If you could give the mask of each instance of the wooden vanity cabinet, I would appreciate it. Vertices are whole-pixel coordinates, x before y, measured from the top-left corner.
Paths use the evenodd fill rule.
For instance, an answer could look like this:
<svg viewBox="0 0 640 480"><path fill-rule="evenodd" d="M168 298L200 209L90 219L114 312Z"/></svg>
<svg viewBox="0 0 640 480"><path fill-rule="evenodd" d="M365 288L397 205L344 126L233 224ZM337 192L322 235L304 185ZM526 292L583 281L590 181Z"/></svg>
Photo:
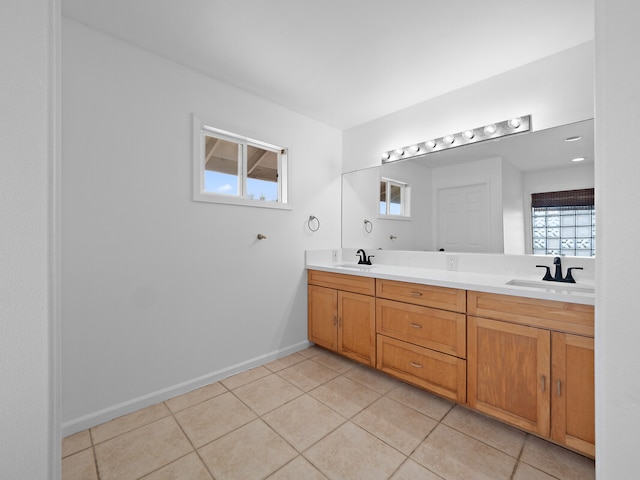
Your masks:
<svg viewBox="0 0 640 480"><path fill-rule="evenodd" d="M310 341L366 365L375 366L376 351L375 334L375 279L364 277L309 270L308 275L308 337Z"/></svg>
<svg viewBox="0 0 640 480"><path fill-rule="evenodd" d="M452 400L462 403L466 402L466 342L465 291L461 290L378 279L376 285L377 368L386 373Z"/></svg>
<svg viewBox="0 0 640 480"><path fill-rule="evenodd" d="M594 342L593 338L557 332L553 332L551 342L552 357L551 374L552 383L551 398L551 438L556 441L585 454L595 458L595 411L594 388Z"/></svg>
<svg viewBox="0 0 640 480"><path fill-rule="evenodd" d="M593 306L468 291L467 297L468 402L471 407L523 429L554 440L591 457L595 456L593 357Z"/></svg>

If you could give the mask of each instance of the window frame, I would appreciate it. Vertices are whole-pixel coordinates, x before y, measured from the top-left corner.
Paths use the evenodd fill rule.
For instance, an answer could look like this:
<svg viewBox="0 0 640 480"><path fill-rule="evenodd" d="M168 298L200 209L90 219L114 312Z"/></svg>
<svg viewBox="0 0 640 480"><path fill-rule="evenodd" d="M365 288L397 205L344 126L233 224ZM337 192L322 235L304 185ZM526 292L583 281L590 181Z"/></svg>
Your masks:
<svg viewBox="0 0 640 480"><path fill-rule="evenodd" d="M536 255L556 255L593 258L596 254L596 242L595 231L596 225L594 188L576 190L569 190L531 194L531 254ZM551 240L557 240L559 245L558 249L550 248L548 243L550 239L547 233L548 228L557 229L559 233L557 237L551 238ZM570 219L572 217L590 217L589 223L580 224L576 221L564 223L564 218ZM589 238L589 248L578 248L578 240ZM547 226L548 217L558 218L558 225ZM562 242L571 240L575 242L573 248L563 248ZM590 229L590 236L578 235L578 229ZM545 248L536 248L536 239L544 239ZM536 219L544 218L544 226L536 226ZM536 236L536 230L545 229L545 236ZM562 231L574 229L573 235L566 236ZM590 255L581 255L577 252L588 252Z"/></svg>
<svg viewBox="0 0 640 480"><path fill-rule="evenodd" d="M409 183L385 177L380 177L377 190L378 194L377 205L378 218L383 219L406 220L411 220L410 197L411 187ZM390 190L392 186L400 187L400 202L401 214L394 214L390 213ZM381 182L385 182L386 210L387 213L381 213L380 208L381 204L380 191L379 187Z"/></svg>
<svg viewBox="0 0 640 480"><path fill-rule="evenodd" d="M285 210L292 210L289 193L289 177L290 169L288 151L289 149L237 134L211 126L210 122L203 121L199 116L193 114L193 201L203 202ZM216 138L239 145L238 164L238 194L228 194L205 191L205 144L207 136ZM271 151L277 154L278 179L277 183L278 201L255 200L247 196L247 150L249 146Z"/></svg>

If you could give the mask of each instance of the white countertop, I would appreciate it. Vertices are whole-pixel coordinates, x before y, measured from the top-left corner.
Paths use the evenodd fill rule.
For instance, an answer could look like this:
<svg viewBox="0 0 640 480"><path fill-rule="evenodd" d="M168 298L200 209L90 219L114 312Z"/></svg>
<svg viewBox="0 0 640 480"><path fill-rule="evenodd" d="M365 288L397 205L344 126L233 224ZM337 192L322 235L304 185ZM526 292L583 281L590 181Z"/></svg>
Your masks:
<svg viewBox="0 0 640 480"><path fill-rule="evenodd" d="M348 263L337 264L320 262L307 262L308 269L407 282L492 293L566 302L589 305L595 305L595 287L593 282L579 281L575 284L556 282L542 282L540 276L511 275L457 271L378 264L370 266L364 266ZM510 285L506 283L514 279L532 283L536 286L523 286Z"/></svg>

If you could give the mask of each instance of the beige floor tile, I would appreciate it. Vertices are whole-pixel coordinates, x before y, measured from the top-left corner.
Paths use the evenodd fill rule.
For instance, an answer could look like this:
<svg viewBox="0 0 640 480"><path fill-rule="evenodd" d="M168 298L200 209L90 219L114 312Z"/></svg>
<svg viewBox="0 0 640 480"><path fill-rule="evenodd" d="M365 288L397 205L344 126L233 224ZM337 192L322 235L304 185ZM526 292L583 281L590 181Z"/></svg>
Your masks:
<svg viewBox="0 0 640 480"><path fill-rule="evenodd" d="M62 458L86 449L92 446L89 430L83 430L72 435L65 437L62 441Z"/></svg>
<svg viewBox="0 0 640 480"><path fill-rule="evenodd" d="M338 376L337 372L317 363L312 360L307 360L287 368L277 373L280 376L304 391L308 391Z"/></svg>
<svg viewBox="0 0 640 480"><path fill-rule="evenodd" d="M410 455L413 451L438 424L435 420L393 400L383 397L354 417L351 421L358 425L406 455Z"/></svg>
<svg viewBox="0 0 640 480"><path fill-rule="evenodd" d="M456 406L449 413L442 422L447 425L516 458L520 455L527 434L523 432L460 406Z"/></svg>
<svg viewBox="0 0 640 480"><path fill-rule="evenodd" d="M95 447L97 462L101 480L134 480L170 463L191 451L192 447L173 417L169 416L104 442Z"/></svg>
<svg viewBox="0 0 640 480"><path fill-rule="evenodd" d="M114 437L155 421L171 414L164 403L160 403L123 416L99 425L91 429L91 433L94 444L98 444Z"/></svg>
<svg viewBox="0 0 640 480"><path fill-rule="evenodd" d="M391 475L406 458L406 457L374 436L351 423L347 422L306 451L304 455L311 463L330 479L369 480L387 480Z"/></svg>
<svg viewBox="0 0 640 480"><path fill-rule="evenodd" d="M228 391L221 383L217 382L216 383L210 384L189 392L172 398L164 402L169 408L174 413L224 393Z"/></svg>
<svg viewBox="0 0 640 480"><path fill-rule="evenodd" d="M234 389L252 382L257 380L272 373L271 371L263 366L259 366L244 372L228 377L221 381L224 386L230 390Z"/></svg>
<svg viewBox="0 0 640 480"><path fill-rule="evenodd" d="M439 476L410 459L408 459L396 472L391 478L390 480L442 480L442 477Z"/></svg>
<svg viewBox="0 0 640 480"><path fill-rule="evenodd" d="M443 424L439 425L420 446L416 449L411 458L447 480L506 480L510 478L517 460L481 442L463 434Z"/></svg>
<svg viewBox="0 0 640 480"><path fill-rule="evenodd" d="M98 480L94 458L93 450L89 448L62 459L62 480Z"/></svg>
<svg viewBox="0 0 640 480"><path fill-rule="evenodd" d="M380 397L380 394L366 387L343 376L340 376L310 391L309 394L331 408L339 413L347 419L361 411Z"/></svg>
<svg viewBox="0 0 640 480"><path fill-rule="evenodd" d="M386 394L387 397L414 409L426 415L439 421L449 412L454 405L454 403L425 391L404 383L401 384Z"/></svg>
<svg viewBox="0 0 640 480"><path fill-rule="evenodd" d="M586 480L595 478L595 465L594 461L578 454L533 436L529 435L526 440L523 452L520 460L553 476L563 479L574 479Z"/></svg>
<svg viewBox="0 0 640 480"><path fill-rule="evenodd" d="M260 416L286 403L303 394L301 390L292 385L288 382L275 374L274 374L238 388L234 392L234 394Z"/></svg>
<svg viewBox="0 0 640 480"><path fill-rule="evenodd" d="M140 480L213 480L211 476L197 454L193 452L146 476Z"/></svg>
<svg viewBox="0 0 640 480"><path fill-rule="evenodd" d="M517 467L514 475L512 480L553 480L556 478L549 475L524 463L520 462Z"/></svg>
<svg viewBox="0 0 640 480"><path fill-rule="evenodd" d="M228 392L201 403L188 408L175 414L176 419L196 448L220 437L235 429L252 421L257 416L252 411L232 394Z"/></svg>
<svg viewBox="0 0 640 480"><path fill-rule="evenodd" d="M340 373L343 373L355 367L357 364L353 361L337 354L327 351L320 353L312 358L312 360Z"/></svg>
<svg viewBox="0 0 640 480"><path fill-rule="evenodd" d="M289 355L275 360L264 365L267 368L273 372L276 372L305 360L307 359L307 357L298 353L294 353Z"/></svg>
<svg viewBox="0 0 640 480"><path fill-rule="evenodd" d="M356 366L356 367L348 371L344 374L346 377L371 389L383 395L387 393L392 389L400 385L401 382L387 375L368 367L362 366Z"/></svg>
<svg viewBox="0 0 640 480"><path fill-rule="evenodd" d="M245 480L262 479L274 472L297 456L297 452L261 420L257 419L250 423L211 443L201 448L199 452L208 467L216 480Z"/></svg>
<svg viewBox="0 0 640 480"><path fill-rule="evenodd" d="M267 414L262 418L267 423L279 434L299 451L302 452L346 421L343 417L315 399L307 395L303 395Z"/></svg>
<svg viewBox="0 0 640 480"><path fill-rule="evenodd" d="M272 475L268 477L268 480L327 480L327 478L314 467L302 456L298 456L293 460Z"/></svg>
<svg viewBox="0 0 640 480"><path fill-rule="evenodd" d="M296 352L308 358L311 358L320 353L323 352L328 351L320 347L314 345L310 347L303 350Z"/></svg>

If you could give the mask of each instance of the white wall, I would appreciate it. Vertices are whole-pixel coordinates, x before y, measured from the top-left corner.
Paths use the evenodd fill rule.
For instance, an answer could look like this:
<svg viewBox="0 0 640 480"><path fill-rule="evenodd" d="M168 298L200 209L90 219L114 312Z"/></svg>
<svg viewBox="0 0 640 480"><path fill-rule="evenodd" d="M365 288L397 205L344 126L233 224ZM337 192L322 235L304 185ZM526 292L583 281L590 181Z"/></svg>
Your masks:
<svg viewBox="0 0 640 480"><path fill-rule="evenodd" d="M63 433L67 434L200 385L230 373L229 368L245 368L271 355L306 345L306 300L304 250L340 246L340 215L341 132L65 19L63 23L62 106L63 147L62 182ZM192 202L192 113L196 112L216 127L289 148L293 211ZM310 214L319 218L322 227L314 234L306 228ZM258 242L258 232L268 237Z"/></svg>
<svg viewBox="0 0 640 480"><path fill-rule="evenodd" d="M502 202L503 224L504 246L504 253L516 255L525 253L525 246L527 242L525 235L525 217L531 217L528 213L525 216L525 204L523 202L523 173L508 162L503 160L502 165Z"/></svg>
<svg viewBox="0 0 640 480"><path fill-rule="evenodd" d="M55 222L56 218L55 183L57 164L57 41L60 8L57 1L32 0L17 2L3 2L0 6L0 178L0 476L4 479L60 479L59 417L57 395L57 330L55 273L56 259Z"/></svg>
<svg viewBox="0 0 640 480"><path fill-rule="evenodd" d="M595 176L598 253L595 260L597 273L595 349L596 361L596 432L597 454L596 472L598 480L638 478L638 433L640 429L640 367L638 348L640 333L636 301L640 288L640 256L638 252L640 233L637 210L640 203L640 189L638 183L640 168L637 145L628 135L640 128L640 98L638 90L640 83L640 64L637 60L637 47L640 43L640 6L636 0L596 0L596 67Z"/></svg>
<svg viewBox="0 0 640 480"><path fill-rule="evenodd" d="M535 131L593 118L593 42L588 42L560 53L453 92L419 104L345 131L344 138L344 171L350 171L380 164L380 152L468 129L522 115L532 114L532 126Z"/></svg>
<svg viewBox="0 0 640 480"><path fill-rule="evenodd" d="M410 250L431 250L429 231L431 215L431 169L414 162L399 162L376 167L343 174L342 203L342 247L347 248ZM410 185L410 218L387 217L379 215L380 185L381 177L389 178ZM364 220L370 220L371 225L365 229ZM352 261L350 257L344 261Z"/></svg>

